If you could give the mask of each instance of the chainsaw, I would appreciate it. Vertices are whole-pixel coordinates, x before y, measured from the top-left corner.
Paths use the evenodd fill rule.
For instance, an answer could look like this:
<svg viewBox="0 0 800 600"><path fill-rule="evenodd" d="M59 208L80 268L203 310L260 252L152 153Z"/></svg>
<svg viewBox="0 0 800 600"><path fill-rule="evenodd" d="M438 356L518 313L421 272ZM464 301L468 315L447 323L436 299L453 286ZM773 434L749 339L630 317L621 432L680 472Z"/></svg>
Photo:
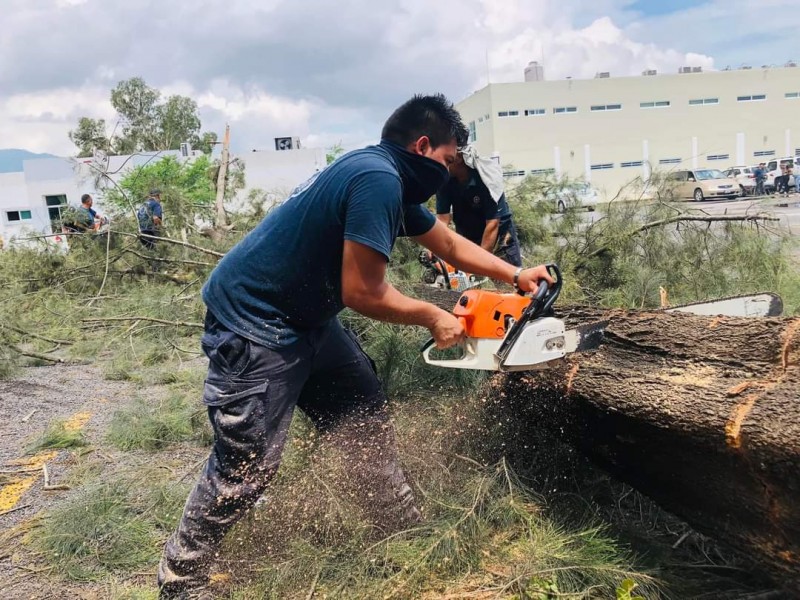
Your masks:
<svg viewBox="0 0 800 600"><path fill-rule="evenodd" d="M500 293L483 290L468 289L459 298L453 312L465 329L465 337L458 347L461 351L461 357L434 359L429 355L436 345L433 339L428 340L421 350L426 364L440 367L497 371L521 371L547 368L550 362L562 358L570 353L595 349L601 344L608 321L599 321L567 330L563 320L554 317L553 306L562 288L561 272L555 263L545 266L554 279L552 286L546 281L540 281L536 294L531 297L523 293ZM663 312L683 312L701 315L744 316L779 316L782 311L782 302L779 296L769 293L762 293L694 303L668 308Z"/></svg>
<svg viewBox="0 0 800 600"><path fill-rule="evenodd" d="M423 275L423 281L427 284L433 287L445 290L458 291L464 291L481 285L486 279L480 279L474 275L463 272L450 265L440 258L431 254L427 251L422 251L419 255L418 260L426 269Z"/></svg>

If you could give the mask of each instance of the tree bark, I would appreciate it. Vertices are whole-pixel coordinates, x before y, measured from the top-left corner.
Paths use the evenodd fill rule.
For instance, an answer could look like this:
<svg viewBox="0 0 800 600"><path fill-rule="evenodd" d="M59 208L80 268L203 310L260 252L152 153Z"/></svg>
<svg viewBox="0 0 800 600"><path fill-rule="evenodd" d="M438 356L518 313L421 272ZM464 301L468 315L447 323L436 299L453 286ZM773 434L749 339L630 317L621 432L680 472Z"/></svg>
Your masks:
<svg viewBox="0 0 800 600"><path fill-rule="evenodd" d="M800 330L799 318L727 318L651 312L613 311L601 316L608 320L604 344L595 352L573 355L554 368L505 376L503 393L537 399L541 404L541 423L558 431L566 440L619 479L624 480L702 532L746 552L792 588L800 590ZM561 315L572 325L595 321L603 312L593 308L574 308Z"/></svg>
<svg viewBox="0 0 800 600"><path fill-rule="evenodd" d="M678 313L614 310L585 306L561 306L555 312L569 327L606 320L605 342L594 352L574 354L547 369L503 376L498 392L506 398L538 403L532 411L525 409L541 426L548 427L617 478L628 483L705 534L748 554L795 594L800 594L800 318L755 318L709 317ZM459 294L418 286L415 294L446 309L452 309Z"/></svg>

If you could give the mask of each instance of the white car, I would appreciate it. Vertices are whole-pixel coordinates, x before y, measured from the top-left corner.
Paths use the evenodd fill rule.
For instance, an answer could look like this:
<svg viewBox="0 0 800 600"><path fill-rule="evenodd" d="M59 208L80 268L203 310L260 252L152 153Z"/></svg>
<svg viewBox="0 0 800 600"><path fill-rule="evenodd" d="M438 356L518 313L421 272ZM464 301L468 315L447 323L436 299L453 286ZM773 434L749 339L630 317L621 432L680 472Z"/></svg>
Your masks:
<svg viewBox="0 0 800 600"><path fill-rule="evenodd" d="M586 208L590 211L593 211L600 200L599 192L588 183L577 183L555 191L554 196L555 207L558 213L564 213L569 208L577 208L581 207Z"/></svg>
<svg viewBox="0 0 800 600"><path fill-rule="evenodd" d="M777 159L773 159L766 163L767 176L765 182L765 187L767 191L775 191L775 177L782 176L782 167L788 165L792 165L793 169L797 169L798 165L796 162L797 157L788 156ZM794 185L792 178L790 178L789 185L790 187Z"/></svg>
<svg viewBox="0 0 800 600"><path fill-rule="evenodd" d="M733 166L723 172L726 176L735 179L739 186L741 195L744 196L753 193L756 185L754 172L755 166Z"/></svg>

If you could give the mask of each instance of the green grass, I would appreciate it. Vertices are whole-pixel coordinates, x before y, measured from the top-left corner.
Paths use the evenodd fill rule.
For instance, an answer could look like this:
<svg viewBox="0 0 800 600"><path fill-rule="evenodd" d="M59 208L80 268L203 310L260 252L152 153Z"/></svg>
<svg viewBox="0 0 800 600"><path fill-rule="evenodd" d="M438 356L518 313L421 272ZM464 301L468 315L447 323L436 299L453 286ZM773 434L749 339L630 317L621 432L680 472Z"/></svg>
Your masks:
<svg viewBox="0 0 800 600"><path fill-rule="evenodd" d="M104 473L90 482L46 514L41 527L32 532L32 541L59 573L72 580L83 581L107 580L112 575L129 576L132 571L154 568L166 537L176 525L189 489L189 483L171 481L164 475L170 471L147 465L135 465Z"/></svg>
<svg viewBox="0 0 800 600"><path fill-rule="evenodd" d="M157 539L152 528L144 516L136 511L128 499L129 487L124 481L113 480L97 482L84 488L77 494L48 514L40 531L36 532L34 539L41 550L58 571L71 579L83 581L95 580L110 573L123 573L137 568L154 560L157 555Z"/></svg>
<svg viewBox="0 0 800 600"><path fill-rule="evenodd" d="M106 437L110 443L120 450L144 450L153 451L161 449L173 443L196 440L203 442L209 441L209 431L203 406L198 401L190 402L186 394L174 391L164 400L138 399L129 407L118 411L114 414Z"/></svg>
<svg viewBox="0 0 800 600"><path fill-rule="evenodd" d="M345 543L328 543L297 534L280 551L280 555L258 559L259 567L242 565L237 577L258 578L255 583L234 585L233 598L305 598L314 583L316 595L323 597L380 598L412 598L450 595L467 597L480 591L491 592L497 597L550 598L548 591L579 596L610 597L619 583L629 577L638 582L641 589L654 594L658 588L650 576L636 569L625 551L603 527L589 525L576 529L560 525L545 514L541 499L520 483L504 462L452 479L446 496L428 498L434 507L421 527L403 534L391 536L376 542L356 528ZM267 519L255 521L250 534L256 539L274 524Z"/></svg>
<svg viewBox="0 0 800 600"><path fill-rule="evenodd" d="M49 423L45 431L37 438L26 447L26 453L31 454L42 450L51 449L63 449L80 447L87 445L84 433L79 429L67 429L63 420L54 420Z"/></svg>

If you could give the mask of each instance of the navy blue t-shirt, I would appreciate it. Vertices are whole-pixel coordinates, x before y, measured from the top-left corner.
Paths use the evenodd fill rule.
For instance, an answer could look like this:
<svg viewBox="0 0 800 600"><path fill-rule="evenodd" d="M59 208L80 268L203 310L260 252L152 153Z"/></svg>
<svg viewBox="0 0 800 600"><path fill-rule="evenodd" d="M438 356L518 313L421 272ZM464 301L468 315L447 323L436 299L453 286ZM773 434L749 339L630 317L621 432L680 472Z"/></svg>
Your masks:
<svg viewBox="0 0 800 600"><path fill-rule="evenodd" d="M452 217L458 234L479 245L482 240L487 220L499 219L499 229L497 239L502 240L512 224L512 214L504 195L496 203L492 197L490 192L479 176L476 170L470 169L470 176L466 184L462 184L453 176L442 189L436 194L436 214L448 214L452 212Z"/></svg>
<svg viewBox="0 0 800 600"><path fill-rule="evenodd" d="M152 231L155 227L153 217L162 218L163 214L162 206L160 202L151 196L145 202L139 210L137 216L139 222L139 226L142 231Z"/></svg>
<svg viewBox="0 0 800 600"><path fill-rule="evenodd" d="M420 236L432 228L436 219L424 206L404 204L402 200L402 181L390 154L378 145L347 154L297 188L285 202L267 215L264 220L225 256L211 274L202 291L203 301L219 321L234 332L257 343L274 348L284 347L296 341L304 332L324 325L344 308L341 291L342 263L344 239L367 245L388 259L398 235Z"/></svg>

